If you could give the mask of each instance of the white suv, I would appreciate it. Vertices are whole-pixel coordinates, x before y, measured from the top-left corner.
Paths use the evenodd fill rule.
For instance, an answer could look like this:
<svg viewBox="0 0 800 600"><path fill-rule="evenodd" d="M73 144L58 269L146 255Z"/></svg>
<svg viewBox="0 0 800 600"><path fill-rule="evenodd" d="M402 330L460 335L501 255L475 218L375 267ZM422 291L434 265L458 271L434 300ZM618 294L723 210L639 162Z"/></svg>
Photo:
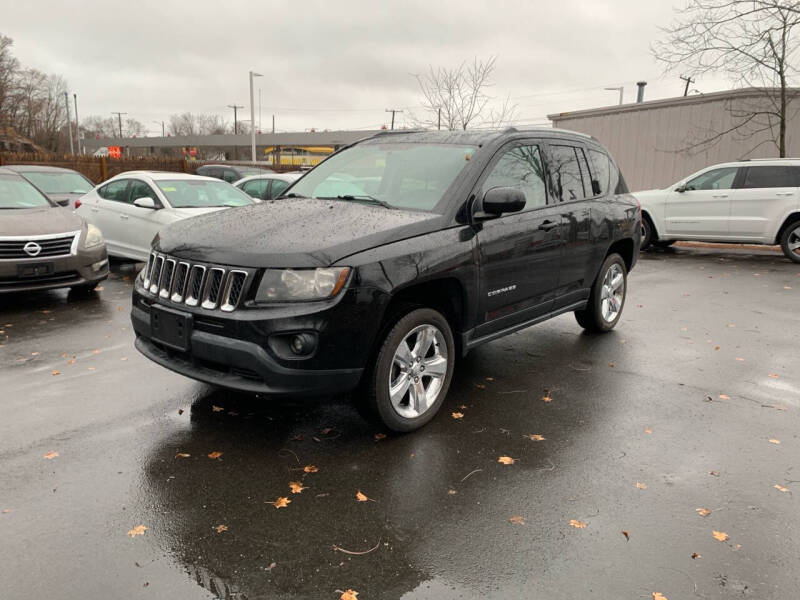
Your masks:
<svg viewBox="0 0 800 600"><path fill-rule="evenodd" d="M763 244L780 244L786 256L795 262L800 263L800 159L758 159L714 165L698 172L662 190L652 190L633 193L642 205L643 225L642 250L651 245L667 246L678 240L697 240L715 242Z"/></svg>

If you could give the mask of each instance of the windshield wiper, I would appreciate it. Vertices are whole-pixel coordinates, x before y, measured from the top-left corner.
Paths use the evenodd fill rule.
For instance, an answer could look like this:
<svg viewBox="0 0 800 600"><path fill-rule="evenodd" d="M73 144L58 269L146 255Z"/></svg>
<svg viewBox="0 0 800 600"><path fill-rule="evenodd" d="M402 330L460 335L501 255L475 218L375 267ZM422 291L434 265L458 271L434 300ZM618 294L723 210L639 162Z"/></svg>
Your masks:
<svg viewBox="0 0 800 600"><path fill-rule="evenodd" d="M334 197L320 197L320 199L336 199L341 200L362 202L381 206L388 209L395 209L395 207L383 200L367 195L357 195L345 194L343 195L338 195Z"/></svg>

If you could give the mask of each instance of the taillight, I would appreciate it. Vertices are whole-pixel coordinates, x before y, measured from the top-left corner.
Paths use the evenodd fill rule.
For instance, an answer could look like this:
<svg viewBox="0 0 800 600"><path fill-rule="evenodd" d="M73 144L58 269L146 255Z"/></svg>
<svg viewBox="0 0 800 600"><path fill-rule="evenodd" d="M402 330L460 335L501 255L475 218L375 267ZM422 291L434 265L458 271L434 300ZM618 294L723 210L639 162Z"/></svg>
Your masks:
<svg viewBox="0 0 800 600"><path fill-rule="evenodd" d="M81 205L82 204L80 200L81 199L76 199L74 204L74 208L77 210Z"/></svg>

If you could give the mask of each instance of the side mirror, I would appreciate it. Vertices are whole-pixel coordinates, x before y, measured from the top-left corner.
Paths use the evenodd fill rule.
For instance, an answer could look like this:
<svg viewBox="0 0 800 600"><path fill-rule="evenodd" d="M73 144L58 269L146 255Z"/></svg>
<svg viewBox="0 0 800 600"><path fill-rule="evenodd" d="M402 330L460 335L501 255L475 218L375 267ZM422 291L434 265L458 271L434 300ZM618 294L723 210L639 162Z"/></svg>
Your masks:
<svg viewBox="0 0 800 600"><path fill-rule="evenodd" d="M152 209L156 209L156 205L154 200L149 197L143 197L135 200L133 204L138 207Z"/></svg>
<svg viewBox="0 0 800 600"><path fill-rule="evenodd" d="M676 188L675 189L676 192L681 193L685 192L687 189L685 185L681 185Z"/></svg>
<svg viewBox="0 0 800 600"><path fill-rule="evenodd" d="M56 204L62 207L66 207L69 206L69 198L65 198L63 199L56 200Z"/></svg>
<svg viewBox="0 0 800 600"><path fill-rule="evenodd" d="M517 212L523 209L526 203L526 197L522 191L513 187L496 187L488 190L485 194L477 207L479 211L491 216L498 216L504 213Z"/></svg>

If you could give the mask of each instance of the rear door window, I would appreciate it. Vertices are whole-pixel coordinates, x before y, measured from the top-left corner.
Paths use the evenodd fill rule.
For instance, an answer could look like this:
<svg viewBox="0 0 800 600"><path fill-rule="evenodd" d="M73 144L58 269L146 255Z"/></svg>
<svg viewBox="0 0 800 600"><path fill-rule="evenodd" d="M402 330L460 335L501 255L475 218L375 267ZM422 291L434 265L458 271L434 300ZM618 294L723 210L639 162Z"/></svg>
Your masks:
<svg viewBox="0 0 800 600"><path fill-rule="evenodd" d="M596 186L599 194L606 195L610 193L611 172L613 167L607 155L600 151L588 148L588 157L590 161L593 181L592 186Z"/></svg>
<svg viewBox="0 0 800 600"><path fill-rule="evenodd" d="M575 149L577 155L582 179L584 193L584 197L590 198L600 194L599 190L595 191L592 184L590 170L583 149L579 148Z"/></svg>
<svg viewBox="0 0 800 600"><path fill-rule="evenodd" d="M784 166L752 166L748 167L741 187L746 189L761 188L774 188L795 187L800 186L799 175L800 167Z"/></svg>
<svg viewBox="0 0 800 600"><path fill-rule="evenodd" d="M278 196L289 187L290 183L282 180L274 179L272 181L271 188L269 194L270 199L276 198Z"/></svg>
<svg viewBox="0 0 800 600"><path fill-rule="evenodd" d="M241 187L243 191L253 198L264 199L266 196L267 189L269 185L269 181L265 179L258 179L245 182Z"/></svg>
<svg viewBox="0 0 800 600"><path fill-rule="evenodd" d="M107 200L126 203L128 199L127 191L129 180L125 179L113 181L103 186L98 189L98 194L102 198Z"/></svg>
<svg viewBox="0 0 800 600"><path fill-rule="evenodd" d="M138 199L148 197L154 200L157 205L159 202L158 197L151 187L146 182L139 180L132 180L130 185L129 196L129 202L132 203Z"/></svg>
<svg viewBox="0 0 800 600"><path fill-rule="evenodd" d="M549 169L551 180L551 195L555 203L561 203L585 199L587 195L585 191L581 170L575 148L571 146L550 145L549 150Z"/></svg>

